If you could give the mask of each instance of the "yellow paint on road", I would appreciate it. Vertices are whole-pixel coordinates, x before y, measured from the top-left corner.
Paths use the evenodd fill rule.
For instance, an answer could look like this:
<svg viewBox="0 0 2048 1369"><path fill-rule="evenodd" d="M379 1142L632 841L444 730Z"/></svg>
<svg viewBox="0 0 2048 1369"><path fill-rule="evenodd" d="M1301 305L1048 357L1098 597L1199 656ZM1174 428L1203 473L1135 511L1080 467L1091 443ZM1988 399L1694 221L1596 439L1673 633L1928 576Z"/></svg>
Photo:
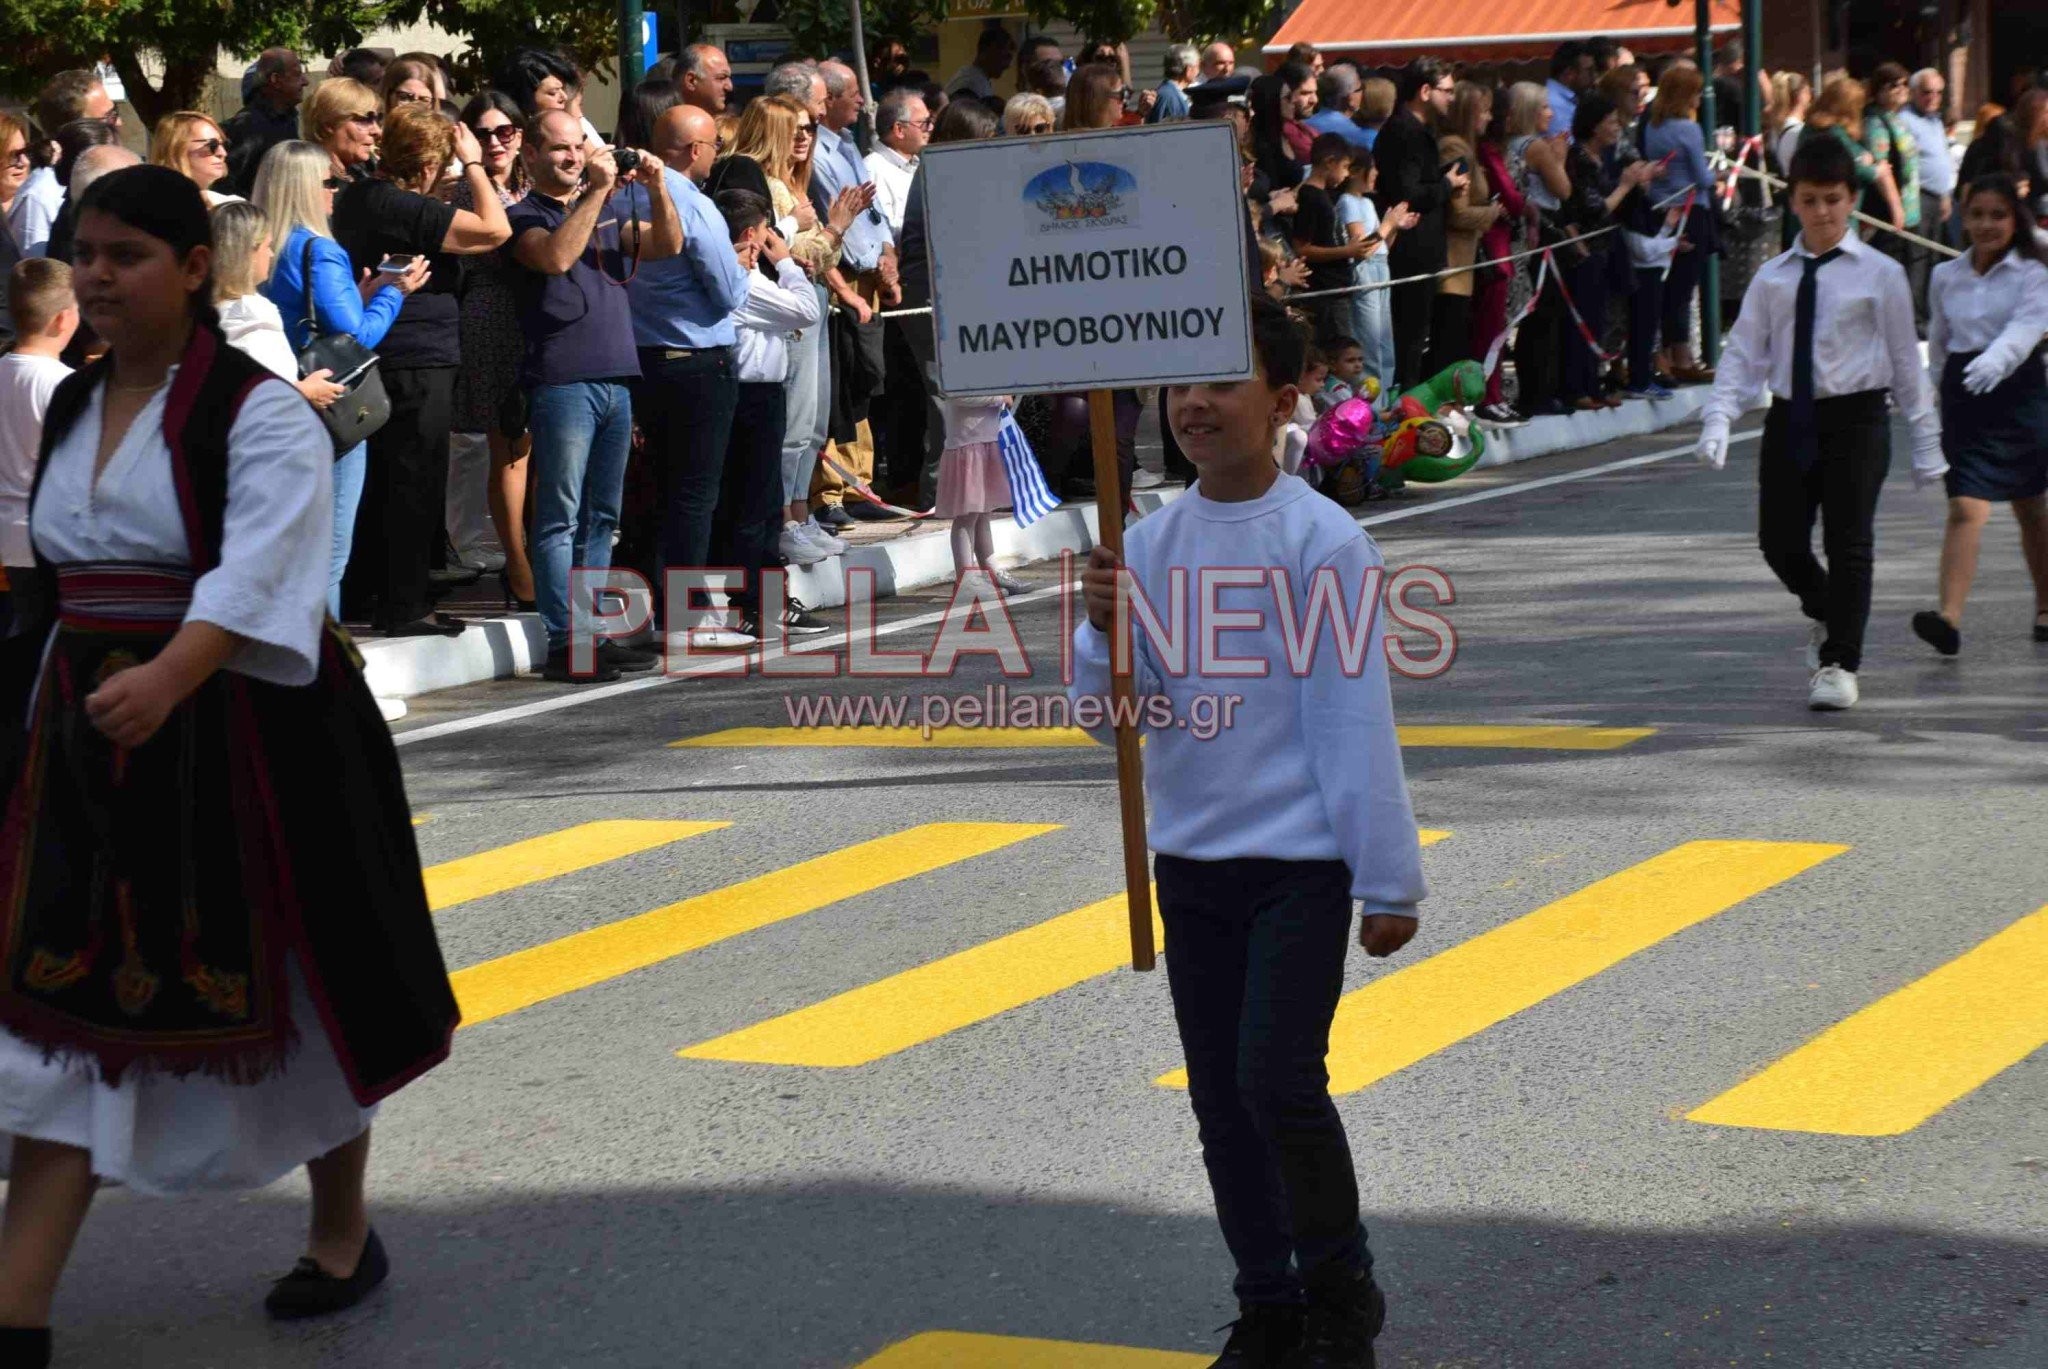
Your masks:
<svg viewBox="0 0 2048 1369"><path fill-rule="evenodd" d="M684 1058L828 1068L863 1066L1112 972L1130 963L1127 898L1120 894L778 1017L678 1052ZM1427 829L1420 834L1423 846L1434 845L1450 833ZM1155 912L1155 944L1165 945L1165 934Z"/></svg>
<svg viewBox="0 0 2048 1369"><path fill-rule="evenodd" d="M1140 1348L958 1332L926 1332L887 1348L855 1369L1198 1369L1212 1362L1214 1356Z"/></svg>
<svg viewBox="0 0 2048 1369"><path fill-rule="evenodd" d="M933 823L858 844L639 915L599 926L456 972L451 978L465 1026L472 1026L743 934L1057 829L1057 824L993 823Z"/></svg>
<svg viewBox="0 0 2048 1369"><path fill-rule="evenodd" d="M1890 1136L1910 1131L2048 1043L2048 906L2002 930L1968 952L1849 1017L1753 1077L1688 1114L1688 1120L1717 1125L1856 1136Z"/></svg>
<svg viewBox="0 0 2048 1369"><path fill-rule="evenodd" d="M437 911L572 872L579 871L731 825L727 822L607 820L585 823L431 867L424 872L430 907Z"/></svg>
<svg viewBox="0 0 2048 1369"><path fill-rule="evenodd" d="M1327 1061L1333 1095L1358 1091L1607 970L1617 963L1847 850L1845 846L1811 843L1712 840L1685 843L1515 920L1375 981L1339 1000ZM1160 1077L1162 1086L1186 1087L1185 1069Z"/></svg>
<svg viewBox="0 0 2048 1369"><path fill-rule="evenodd" d="M1099 745L1080 728L933 727L929 730L916 726L750 727L729 729L671 742L671 748L984 748L1093 748ZM1398 728L1401 745L1412 747L1594 751L1616 750L1655 733L1655 728L1608 728L1571 725L1411 725Z"/></svg>

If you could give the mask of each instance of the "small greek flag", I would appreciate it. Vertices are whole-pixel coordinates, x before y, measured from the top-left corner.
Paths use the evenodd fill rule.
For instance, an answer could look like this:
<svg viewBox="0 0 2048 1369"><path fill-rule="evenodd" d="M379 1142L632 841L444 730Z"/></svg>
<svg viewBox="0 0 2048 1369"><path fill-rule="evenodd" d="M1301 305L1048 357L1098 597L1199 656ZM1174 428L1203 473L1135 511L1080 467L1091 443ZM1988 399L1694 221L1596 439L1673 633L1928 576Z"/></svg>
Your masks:
<svg viewBox="0 0 2048 1369"><path fill-rule="evenodd" d="M1009 408L1005 407L1002 412L997 440L1011 493L1015 524L1019 527L1028 527L1062 502L1049 489L1031 447Z"/></svg>

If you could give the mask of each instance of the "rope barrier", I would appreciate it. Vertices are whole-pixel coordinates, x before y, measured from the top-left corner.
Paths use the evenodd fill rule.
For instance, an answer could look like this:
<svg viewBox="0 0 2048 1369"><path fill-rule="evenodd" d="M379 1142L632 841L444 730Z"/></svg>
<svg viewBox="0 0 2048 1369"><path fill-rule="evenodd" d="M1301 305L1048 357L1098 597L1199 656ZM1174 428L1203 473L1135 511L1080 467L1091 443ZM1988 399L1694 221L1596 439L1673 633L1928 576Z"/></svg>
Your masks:
<svg viewBox="0 0 2048 1369"><path fill-rule="evenodd" d="M1963 255L1961 250L1898 227L1860 211L1852 211L1853 219L1951 258ZM1780 177L1744 166L1727 164L1726 159L1716 154L1717 168L1737 175L1761 180L1772 190L1789 190L1789 182Z"/></svg>

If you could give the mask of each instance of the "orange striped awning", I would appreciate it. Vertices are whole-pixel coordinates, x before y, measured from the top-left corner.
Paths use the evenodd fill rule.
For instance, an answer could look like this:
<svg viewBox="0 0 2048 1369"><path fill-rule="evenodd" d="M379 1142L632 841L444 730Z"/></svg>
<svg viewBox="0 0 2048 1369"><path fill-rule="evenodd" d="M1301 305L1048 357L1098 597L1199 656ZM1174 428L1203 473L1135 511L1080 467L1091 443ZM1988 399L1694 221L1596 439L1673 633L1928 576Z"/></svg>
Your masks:
<svg viewBox="0 0 2048 1369"><path fill-rule="evenodd" d="M1625 46L1655 51L1688 44L1694 35L1695 5L1689 0L1673 5L1664 0L1303 0L1263 50L1269 56L1279 55L1296 42L1307 41L1326 53L1368 58L1371 64L1399 64L1426 53L1460 61L1544 57L1560 41L1606 36ZM1740 0L1711 0L1713 30L1718 33L1740 30Z"/></svg>

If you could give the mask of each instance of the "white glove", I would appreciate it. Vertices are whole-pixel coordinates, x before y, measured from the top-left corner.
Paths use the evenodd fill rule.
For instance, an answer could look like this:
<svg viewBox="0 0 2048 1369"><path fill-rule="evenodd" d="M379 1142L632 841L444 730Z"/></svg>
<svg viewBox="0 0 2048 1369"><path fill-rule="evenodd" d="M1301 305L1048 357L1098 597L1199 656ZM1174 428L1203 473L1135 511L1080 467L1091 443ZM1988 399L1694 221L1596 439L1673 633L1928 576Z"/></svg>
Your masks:
<svg viewBox="0 0 2048 1369"><path fill-rule="evenodd" d="M1980 354L1966 365L1962 378L1963 387L1972 395L1983 395L1996 387L2004 378L2004 366L1988 351Z"/></svg>
<svg viewBox="0 0 2048 1369"><path fill-rule="evenodd" d="M1716 427L1708 427L1701 432L1696 447L1696 455L1701 464L1713 470L1721 470L1725 465L1729 444L1727 430Z"/></svg>

